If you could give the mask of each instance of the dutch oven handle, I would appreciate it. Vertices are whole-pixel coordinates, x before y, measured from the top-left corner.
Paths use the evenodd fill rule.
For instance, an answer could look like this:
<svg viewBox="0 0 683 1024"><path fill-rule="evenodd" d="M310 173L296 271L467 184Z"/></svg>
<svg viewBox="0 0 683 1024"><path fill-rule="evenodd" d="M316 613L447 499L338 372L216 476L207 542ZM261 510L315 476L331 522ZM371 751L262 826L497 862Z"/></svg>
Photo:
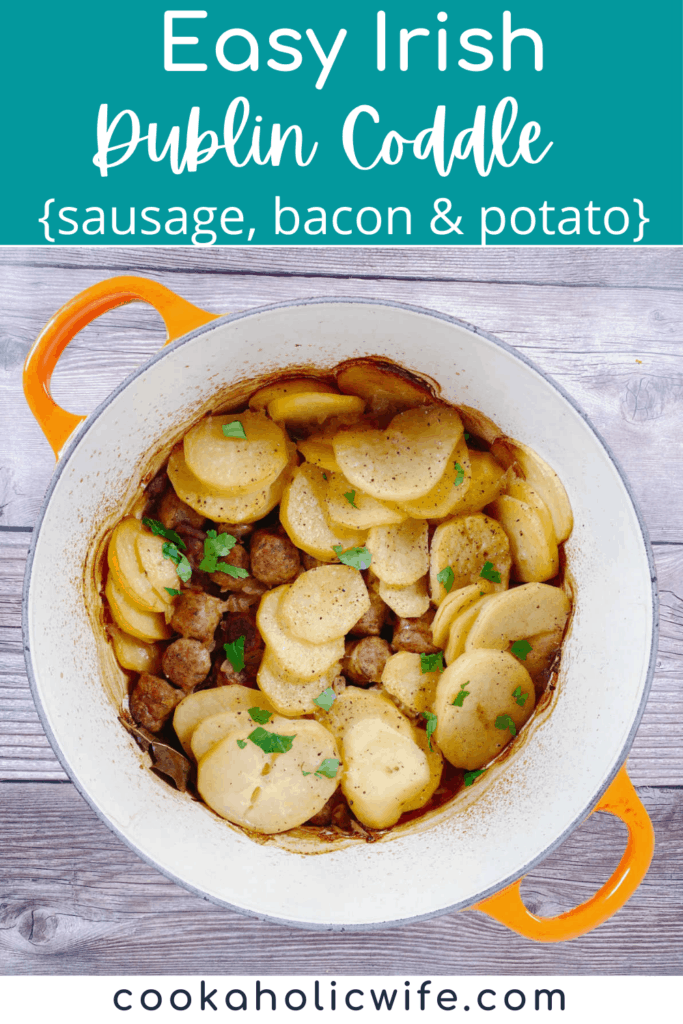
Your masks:
<svg viewBox="0 0 683 1024"><path fill-rule="evenodd" d="M50 320L34 343L24 365L23 382L25 396L34 415L58 459L72 433L85 418L62 409L51 396L50 383L53 371L64 349L79 331L98 316L116 307L135 301L142 301L151 304L163 318L167 329L167 344L191 330L209 322L218 316L194 306L161 284L150 279L133 276L119 276L98 283L80 293L64 305Z"/></svg>
<svg viewBox="0 0 683 1024"><path fill-rule="evenodd" d="M628 827L628 839L625 852L615 872L591 899L571 910L552 918L541 918L531 913L522 902L520 891L521 879L501 892L480 902L471 908L481 911L525 937L541 942L555 942L573 939L590 931L605 921L620 909L633 894L645 876L653 856L655 841L651 821L623 766L597 805L594 811L606 811L620 818Z"/></svg>

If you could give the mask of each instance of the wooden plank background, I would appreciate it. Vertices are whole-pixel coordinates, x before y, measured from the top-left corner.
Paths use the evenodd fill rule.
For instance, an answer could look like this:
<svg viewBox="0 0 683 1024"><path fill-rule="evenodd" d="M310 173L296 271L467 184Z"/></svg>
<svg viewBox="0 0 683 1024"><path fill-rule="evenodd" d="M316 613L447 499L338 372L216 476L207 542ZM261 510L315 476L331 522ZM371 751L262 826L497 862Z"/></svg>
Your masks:
<svg viewBox="0 0 683 1024"><path fill-rule="evenodd" d="M629 973L680 974L683 965L683 535L683 251L662 249L492 249L486 250L69 248L0 248L0 973L40 974L108 973L427 973ZM661 597L661 641L653 691L629 761L630 773L653 819L657 837L656 857L645 881L627 907L595 932L571 943L543 946L521 939L477 912L460 913L401 928L360 934L322 935L266 924L222 910L184 891L144 864L99 822L63 773L43 733L27 686L20 634L20 593L30 534L54 465L51 452L25 405L21 389L21 363L48 316L80 289L119 272L153 276L196 304L218 312L308 296L369 296L409 302L453 314L501 337L531 357L574 396L614 450L633 486L653 539ZM63 356L53 379L53 394L67 408L87 413L164 341L163 325L155 312L137 303L106 315L82 332ZM609 876L623 849L625 828L608 815L594 815L523 882L526 903L537 913L554 914L584 900Z"/></svg>

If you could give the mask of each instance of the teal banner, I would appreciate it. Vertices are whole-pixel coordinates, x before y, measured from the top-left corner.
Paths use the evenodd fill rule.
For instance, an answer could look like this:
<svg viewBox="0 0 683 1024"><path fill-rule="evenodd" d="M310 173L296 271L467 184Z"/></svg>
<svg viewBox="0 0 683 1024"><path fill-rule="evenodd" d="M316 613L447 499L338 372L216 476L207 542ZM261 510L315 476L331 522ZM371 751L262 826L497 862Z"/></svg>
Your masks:
<svg viewBox="0 0 683 1024"><path fill-rule="evenodd" d="M2 118L4 201L0 245L679 245L683 243L683 21L681 0L665 0L649 5L578 0L568 6L532 0L477 0L324 4L302 0L264 0L252 5L210 0L180 10L158 0L120 0L114 5L38 1L4 10Z"/></svg>

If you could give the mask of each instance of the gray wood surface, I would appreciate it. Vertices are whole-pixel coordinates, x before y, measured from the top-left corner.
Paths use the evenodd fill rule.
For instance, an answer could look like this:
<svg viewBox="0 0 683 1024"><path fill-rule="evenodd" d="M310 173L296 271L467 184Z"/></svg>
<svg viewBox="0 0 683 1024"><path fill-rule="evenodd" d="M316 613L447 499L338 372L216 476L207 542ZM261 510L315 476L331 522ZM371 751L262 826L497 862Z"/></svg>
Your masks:
<svg viewBox="0 0 683 1024"><path fill-rule="evenodd" d="M680 973L683 966L683 529L683 250L658 249L487 250L99 249L4 248L0 252L0 973L358 973ZM445 311L505 338L563 384L590 416L627 471L654 540L661 599L661 640L654 686L628 765L652 817L657 837L655 861L643 885L621 913L592 934L569 944L542 946L523 939L474 911L393 930L349 935L315 935L241 917L192 896L144 864L101 824L65 777L43 733L30 694L23 664L20 630L21 582L30 533L54 465L51 453L22 399L21 366L31 343L51 314L73 294L94 282L117 273L140 273L162 281L196 304L218 312L311 295L360 295L394 299ZM156 313L137 303L104 316L72 342L54 374L53 393L67 408L87 413L164 341L163 327ZM624 828L609 815L594 815L523 882L529 908L543 914L557 913L586 898L607 878L623 850Z"/></svg>

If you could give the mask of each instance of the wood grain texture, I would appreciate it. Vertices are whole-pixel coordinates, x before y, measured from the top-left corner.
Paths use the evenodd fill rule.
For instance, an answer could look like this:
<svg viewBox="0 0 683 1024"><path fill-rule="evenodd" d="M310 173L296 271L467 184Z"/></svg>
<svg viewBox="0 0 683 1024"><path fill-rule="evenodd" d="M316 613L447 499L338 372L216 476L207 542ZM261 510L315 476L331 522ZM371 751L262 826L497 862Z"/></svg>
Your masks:
<svg viewBox="0 0 683 1024"><path fill-rule="evenodd" d="M3 850L0 910L0 948L3 971L15 974L311 974L466 974L681 973L683 962L683 790L644 789L641 793L660 839L649 875L628 905L596 931L570 943L543 946L517 936L478 912L455 913L405 927L350 934L312 933L251 919L215 906L184 891L139 860L105 828L70 785L4 783L1 787L3 812L0 822L0 846ZM625 828L607 814L593 816L524 881L525 900L534 913L553 915L590 896L615 867L624 842Z"/></svg>
<svg viewBox="0 0 683 1024"><path fill-rule="evenodd" d="M24 563L30 539L29 534L0 532L0 666L6 666L0 673L0 780L65 780L65 776L45 737L33 705L23 664L21 641L21 591ZM629 758L629 772L635 785L683 785L683 749L680 724L683 719L683 695L680 684L683 673L683 545L655 547L661 602L661 636L656 673L648 703Z"/></svg>

